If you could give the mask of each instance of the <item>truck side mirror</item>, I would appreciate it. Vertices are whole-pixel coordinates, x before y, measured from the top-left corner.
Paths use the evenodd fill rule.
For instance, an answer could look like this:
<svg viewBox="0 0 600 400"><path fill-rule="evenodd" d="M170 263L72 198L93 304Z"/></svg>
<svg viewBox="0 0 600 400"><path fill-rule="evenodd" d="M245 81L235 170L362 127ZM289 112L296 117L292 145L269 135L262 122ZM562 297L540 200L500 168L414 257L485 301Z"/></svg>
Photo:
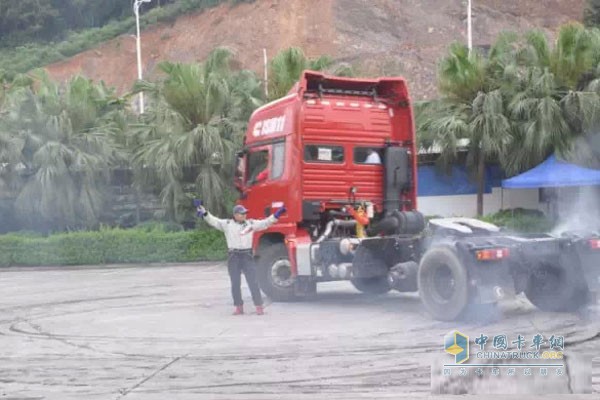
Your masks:
<svg viewBox="0 0 600 400"><path fill-rule="evenodd" d="M233 170L234 184L235 187L239 192L243 192L244 185L245 171L245 152L241 151L236 153L233 165L234 172Z"/></svg>
<svg viewBox="0 0 600 400"><path fill-rule="evenodd" d="M242 179L236 178L234 181L234 185L237 191L242 192L243 190L243 184L241 180Z"/></svg>

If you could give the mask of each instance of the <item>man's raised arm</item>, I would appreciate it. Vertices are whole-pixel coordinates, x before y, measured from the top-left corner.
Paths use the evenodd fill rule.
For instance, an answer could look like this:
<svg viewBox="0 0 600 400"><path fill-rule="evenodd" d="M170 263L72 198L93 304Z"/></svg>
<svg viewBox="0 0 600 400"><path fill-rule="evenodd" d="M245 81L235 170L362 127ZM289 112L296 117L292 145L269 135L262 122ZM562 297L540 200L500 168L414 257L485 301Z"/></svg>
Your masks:
<svg viewBox="0 0 600 400"><path fill-rule="evenodd" d="M273 214L269 217L264 219L258 220L254 220L252 224L252 231L260 231L268 229L272 225L276 223L282 214L283 214L287 211L284 205Z"/></svg>
<svg viewBox="0 0 600 400"><path fill-rule="evenodd" d="M214 228L221 231L224 231L224 227L227 221L227 220L218 218L209 213L202 205L201 205L197 207L198 216L199 215L201 215L208 224Z"/></svg>

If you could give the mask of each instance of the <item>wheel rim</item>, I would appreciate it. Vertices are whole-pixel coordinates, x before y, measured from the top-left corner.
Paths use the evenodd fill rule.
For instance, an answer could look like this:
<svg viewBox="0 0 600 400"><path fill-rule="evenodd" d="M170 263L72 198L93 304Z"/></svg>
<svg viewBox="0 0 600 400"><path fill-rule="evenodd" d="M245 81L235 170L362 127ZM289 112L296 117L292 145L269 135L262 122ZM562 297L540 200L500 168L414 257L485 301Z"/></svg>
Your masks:
<svg viewBox="0 0 600 400"><path fill-rule="evenodd" d="M294 279L292 275L291 267L291 263L285 259L281 259L274 262L271 268L271 279L274 285L277 286L287 288L293 285Z"/></svg>
<svg viewBox="0 0 600 400"><path fill-rule="evenodd" d="M432 295L437 303L448 303L453 296L455 292L456 283L451 270L447 265L443 264L435 268L430 275L431 283L431 287L433 287Z"/></svg>

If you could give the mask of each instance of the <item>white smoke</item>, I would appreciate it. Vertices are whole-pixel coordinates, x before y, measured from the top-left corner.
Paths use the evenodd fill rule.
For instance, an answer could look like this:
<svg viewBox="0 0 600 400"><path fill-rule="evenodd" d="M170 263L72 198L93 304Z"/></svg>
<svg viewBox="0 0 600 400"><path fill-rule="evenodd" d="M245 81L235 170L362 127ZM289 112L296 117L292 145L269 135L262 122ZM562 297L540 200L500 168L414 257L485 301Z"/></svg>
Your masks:
<svg viewBox="0 0 600 400"><path fill-rule="evenodd" d="M600 233L600 186L587 186L585 187L579 187L561 188L557 190L557 196L554 202L554 212L558 222L552 232L553 235L561 235L569 232L578 233Z"/></svg>
<svg viewBox="0 0 600 400"><path fill-rule="evenodd" d="M600 185L592 186L564 188L556 189L557 198L554 204L554 213L557 223L552 233L558 235L570 232L586 234L593 233L600 233ZM578 137L573 144L572 149L568 152L567 157L570 161L587 168L600 169L600 129Z"/></svg>

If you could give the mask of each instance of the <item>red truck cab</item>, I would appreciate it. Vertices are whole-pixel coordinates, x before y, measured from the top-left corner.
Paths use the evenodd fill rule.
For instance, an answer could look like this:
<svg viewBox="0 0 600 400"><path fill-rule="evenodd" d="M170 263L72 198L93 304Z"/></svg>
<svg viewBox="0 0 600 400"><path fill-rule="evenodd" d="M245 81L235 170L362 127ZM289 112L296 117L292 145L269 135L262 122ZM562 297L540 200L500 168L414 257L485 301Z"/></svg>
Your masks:
<svg viewBox="0 0 600 400"><path fill-rule="evenodd" d="M371 218L375 221L395 210L406 211L416 210L416 166L415 135L412 110L406 84L403 78L355 79L327 76L317 72L305 71L298 82L287 95L256 110L251 116L242 151L238 153L235 184L240 193L240 201L249 211L249 218L265 218L284 204L288 211L267 231L255 234L254 246L260 255L264 247L276 244L286 246L290 265L290 279L298 274L297 245L315 242L321 236L332 216L339 216L345 205L370 204L372 212ZM393 149L398 150L402 165L388 155Z"/></svg>

